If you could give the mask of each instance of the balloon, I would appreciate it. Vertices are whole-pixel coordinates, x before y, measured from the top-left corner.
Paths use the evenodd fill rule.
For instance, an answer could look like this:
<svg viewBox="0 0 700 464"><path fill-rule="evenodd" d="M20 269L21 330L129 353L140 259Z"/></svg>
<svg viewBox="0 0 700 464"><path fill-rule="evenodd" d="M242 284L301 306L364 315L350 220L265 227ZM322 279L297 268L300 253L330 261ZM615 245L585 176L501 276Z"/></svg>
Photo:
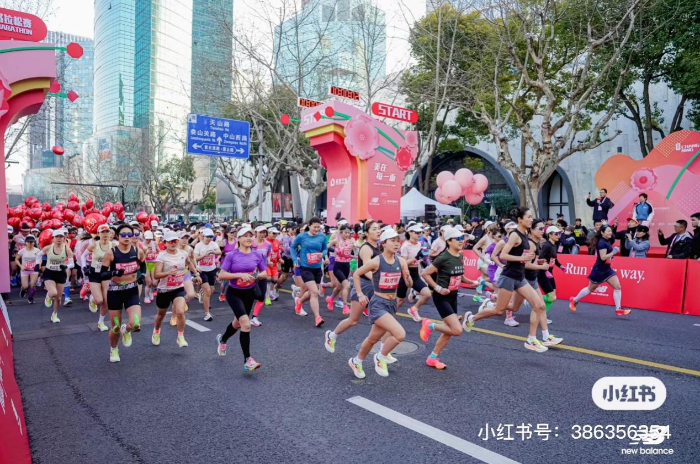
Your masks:
<svg viewBox="0 0 700 464"><path fill-rule="evenodd" d="M159 222L159 219L157 215L153 213L151 214L150 214L148 218L150 223L151 222L154 221Z"/></svg>
<svg viewBox="0 0 700 464"><path fill-rule="evenodd" d="M43 248L51 244L52 240L53 240L52 231L49 229L44 229L40 234L38 238L40 248Z"/></svg>
<svg viewBox="0 0 700 464"><path fill-rule="evenodd" d="M59 156L62 156L65 152L64 148L60 146L53 146L52 150L54 153L55 154Z"/></svg>
<svg viewBox="0 0 700 464"><path fill-rule="evenodd" d="M15 231L19 229L20 223L20 218L16 217L12 217L7 220L8 225L12 227Z"/></svg>
<svg viewBox="0 0 700 464"><path fill-rule="evenodd" d="M481 193L485 191L488 187L488 179L482 174L477 174L473 176L473 185L471 189L472 193Z"/></svg>
<svg viewBox="0 0 700 464"><path fill-rule="evenodd" d="M71 201L78 202L79 200L77 196L75 194L71 193L69 196L69 201Z"/></svg>
<svg viewBox="0 0 700 464"><path fill-rule="evenodd" d="M438 174L436 181L438 186L438 187L442 188L445 182L452 180L454 180L454 176L451 172L447 171L443 171Z"/></svg>
<svg viewBox="0 0 700 464"><path fill-rule="evenodd" d="M444 197L442 193L442 188L438 187L435 192L435 197L438 202L442 204L449 204L450 202L449 198Z"/></svg>
<svg viewBox="0 0 700 464"><path fill-rule="evenodd" d="M36 225L35 221L34 221L30 219L25 220L27 221L22 221L23 223L27 225L30 229L35 227Z"/></svg>
<svg viewBox="0 0 700 464"><path fill-rule="evenodd" d="M32 196L25 198L25 205L28 207L37 202L39 201L34 197Z"/></svg>
<svg viewBox="0 0 700 464"><path fill-rule="evenodd" d="M32 219L37 220L41 219L42 214L42 210L39 208L31 208L28 213L29 213L29 215Z"/></svg>
<svg viewBox="0 0 700 464"><path fill-rule="evenodd" d="M42 221L39 227L42 231L51 228L51 220L49 219Z"/></svg>
<svg viewBox="0 0 700 464"><path fill-rule="evenodd" d="M444 197L449 198L451 202L455 200L460 196L462 192L462 188L460 184L455 180L447 180L442 186L442 192L441 192Z"/></svg>
<svg viewBox="0 0 700 464"><path fill-rule="evenodd" d="M42 211L41 218L39 218L43 221L50 219L52 217L52 213L50 212Z"/></svg>
<svg viewBox="0 0 700 464"><path fill-rule="evenodd" d="M54 208L55 209L62 211L66 209L66 205L62 203L57 203Z"/></svg>
<svg viewBox="0 0 700 464"><path fill-rule="evenodd" d="M51 228L56 229L58 229L62 227L63 225L63 221L58 219L54 219L56 218L50 220L51 226Z"/></svg>
<svg viewBox="0 0 700 464"><path fill-rule="evenodd" d="M99 225L105 224L107 222L107 218L100 214L91 213L85 218L84 223L84 227L87 232L91 234L97 233L97 229Z"/></svg>
<svg viewBox="0 0 700 464"><path fill-rule="evenodd" d="M136 219L138 222L143 224L148 223L148 214L142 211L142 212L137 213L136 218Z"/></svg>
<svg viewBox="0 0 700 464"><path fill-rule="evenodd" d="M117 213L116 212L117 218L118 220L123 221L125 218L125 212L123 210Z"/></svg>
<svg viewBox="0 0 700 464"><path fill-rule="evenodd" d="M83 227L84 223L84 219L82 216L76 215L75 216L72 221L73 225L76 227Z"/></svg>
<svg viewBox="0 0 700 464"><path fill-rule="evenodd" d="M52 209L50 204L48 203L44 203L42 206L43 211L48 212Z"/></svg>
<svg viewBox="0 0 700 464"><path fill-rule="evenodd" d="M85 205L87 209L91 209L94 205L94 201L91 199L87 199L85 203Z"/></svg>
<svg viewBox="0 0 700 464"><path fill-rule="evenodd" d="M23 215L24 217L24 211L18 206L19 207L12 208L12 217L21 218Z"/></svg>
<svg viewBox="0 0 700 464"><path fill-rule="evenodd" d="M76 216L75 212L69 209L68 209L63 212L64 219L69 222L72 223L75 216Z"/></svg>
<svg viewBox="0 0 700 464"><path fill-rule="evenodd" d="M111 213L113 205L111 202L110 202L105 202L103 206L103 210L106 209L108 209Z"/></svg>
<svg viewBox="0 0 700 464"><path fill-rule="evenodd" d="M461 185L463 191L470 188L473 182L473 174L470 170L465 168L460 168L462 169L457 170L454 176L456 181Z"/></svg>
<svg viewBox="0 0 700 464"><path fill-rule="evenodd" d="M465 197L465 201L469 204L472 205L476 205L482 202L484 197L484 194L480 192L479 193L471 192L472 193L468 193Z"/></svg>
<svg viewBox="0 0 700 464"><path fill-rule="evenodd" d="M78 202L74 200L72 200L67 203L67 209L76 212L80 210L80 206Z"/></svg>
<svg viewBox="0 0 700 464"><path fill-rule="evenodd" d="M118 214L121 212L124 212L124 208L122 204L120 203L114 203L112 206L112 211Z"/></svg>
<svg viewBox="0 0 700 464"><path fill-rule="evenodd" d="M57 211L53 211L51 218L56 219L62 221L63 219L63 212L61 211L55 210Z"/></svg>

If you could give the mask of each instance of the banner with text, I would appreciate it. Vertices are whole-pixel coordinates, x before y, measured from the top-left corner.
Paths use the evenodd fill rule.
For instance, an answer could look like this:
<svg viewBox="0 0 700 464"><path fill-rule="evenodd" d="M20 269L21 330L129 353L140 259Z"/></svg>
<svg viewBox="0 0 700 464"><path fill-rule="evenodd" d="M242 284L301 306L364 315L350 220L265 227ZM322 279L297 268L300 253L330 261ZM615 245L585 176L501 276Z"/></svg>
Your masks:
<svg viewBox="0 0 700 464"><path fill-rule="evenodd" d="M690 315L700 316L700 285L697 284L700 283L700 262L695 260L687 260L687 270L685 284L685 290L683 312Z"/></svg>

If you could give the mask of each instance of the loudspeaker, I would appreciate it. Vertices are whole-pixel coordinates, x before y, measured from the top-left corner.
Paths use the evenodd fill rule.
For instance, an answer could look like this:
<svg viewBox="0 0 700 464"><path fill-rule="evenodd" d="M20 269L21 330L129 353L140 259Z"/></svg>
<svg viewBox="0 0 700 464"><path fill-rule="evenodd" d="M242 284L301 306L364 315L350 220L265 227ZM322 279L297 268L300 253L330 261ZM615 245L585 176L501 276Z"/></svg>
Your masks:
<svg viewBox="0 0 700 464"><path fill-rule="evenodd" d="M431 226L435 226L436 224L436 205L426 204L425 207L425 219Z"/></svg>

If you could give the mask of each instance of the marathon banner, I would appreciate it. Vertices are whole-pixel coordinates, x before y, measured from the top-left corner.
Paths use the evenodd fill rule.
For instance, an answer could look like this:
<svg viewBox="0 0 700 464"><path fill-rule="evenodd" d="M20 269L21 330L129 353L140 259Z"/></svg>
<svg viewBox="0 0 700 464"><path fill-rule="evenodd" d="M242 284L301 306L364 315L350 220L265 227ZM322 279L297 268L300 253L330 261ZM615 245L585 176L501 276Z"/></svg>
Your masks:
<svg viewBox="0 0 700 464"><path fill-rule="evenodd" d="M683 312L685 314L700 316L700 285L697 284L700 283L700 261L694 260L687 260L687 269L685 281L685 290Z"/></svg>
<svg viewBox="0 0 700 464"><path fill-rule="evenodd" d="M4 309L0 314L0 438L0 463L31 464L32 460L28 440L21 394L15 378L12 341L6 314L5 302L0 297L0 303Z"/></svg>

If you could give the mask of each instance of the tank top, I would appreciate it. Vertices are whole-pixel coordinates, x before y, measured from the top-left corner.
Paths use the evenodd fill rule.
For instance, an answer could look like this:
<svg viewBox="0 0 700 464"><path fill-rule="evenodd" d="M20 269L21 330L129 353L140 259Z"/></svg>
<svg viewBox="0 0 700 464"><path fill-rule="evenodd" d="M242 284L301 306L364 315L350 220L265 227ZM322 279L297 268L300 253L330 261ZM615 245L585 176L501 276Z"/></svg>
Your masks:
<svg viewBox="0 0 700 464"><path fill-rule="evenodd" d="M236 243L229 243L228 238L224 238L224 246L222 251L223 255L225 255L234 251L236 247Z"/></svg>
<svg viewBox="0 0 700 464"><path fill-rule="evenodd" d="M381 254L378 248L373 246L368 242L365 242L360 249L357 260L358 260L358 268L362 267L364 265L363 261L361 257L361 251L364 246L369 246L372 250L372 255L371 259ZM363 276L360 277L367 280L370 280L368 278L363 275Z"/></svg>
<svg viewBox="0 0 700 464"><path fill-rule="evenodd" d="M92 262L91 266L96 272L100 272L104 256L107 252L102 249L100 241L96 241L94 249L92 253ZM107 251L111 250L111 244L109 242Z"/></svg>
<svg viewBox="0 0 700 464"><path fill-rule="evenodd" d="M382 253L379 256L379 269L373 272L372 279L375 293L396 293L401 279L401 270L400 261L398 255L395 255L393 264L388 263Z"/></svg>
<svg viewBox="0 0 700 464"><path fill-rule="evenodd" d="M507 261L501 275L520 281L524 279L524 263L521 262ZM521 241L519 245L512 248L509 254L515 256L522 256L524 252L530 249L529 238L517 229L515 229L515 233L520 237Z"/></svg>
<svg viewBox="0 0 700 464"><path fill-rule="evenodd" d="M524 275L526 280L533 281L537 279L538 270L524 268ZM535 246L535 257L533 261L534 263L538 259L540 251L540 247L538 243L536 243Z"/></svg>
<svg viewBox="0 0 700 464"><path fill-rule="evenodd" d="M65 244L63 247L60 254L56 254L54 250L54 245L50 245L50 248L47 254L47 269L54 271L60 271L60 266L66 264L67 260L67 247Z"/></svg>
<svg viewBox="0 0 700 464"><path fill-rule="evenodd" d="M26 271L34 271L37 260L37 256L39 251L36 247L30 252L26 247L19 251L21 255L21 270Z"/></svg>
<svg viewBox="0 0 700 464"><path fill-rule="evenodd" d="M121 251L118 247L113 248L112 250L114 258L110 266L110 270L115 270L124 269L124 275L135 274L138 270L139 266L138 259L138 252L135 246L131 246L129 251L125 253Z"/></svg>
<svg viewBox="0 0 700 464"><path fill-rule="evenodd" d="M351 262L353 258L352 253L354 248L351 239L346 240L341 239L337 242L335 256L336 262L345 263Z"/></svg>

